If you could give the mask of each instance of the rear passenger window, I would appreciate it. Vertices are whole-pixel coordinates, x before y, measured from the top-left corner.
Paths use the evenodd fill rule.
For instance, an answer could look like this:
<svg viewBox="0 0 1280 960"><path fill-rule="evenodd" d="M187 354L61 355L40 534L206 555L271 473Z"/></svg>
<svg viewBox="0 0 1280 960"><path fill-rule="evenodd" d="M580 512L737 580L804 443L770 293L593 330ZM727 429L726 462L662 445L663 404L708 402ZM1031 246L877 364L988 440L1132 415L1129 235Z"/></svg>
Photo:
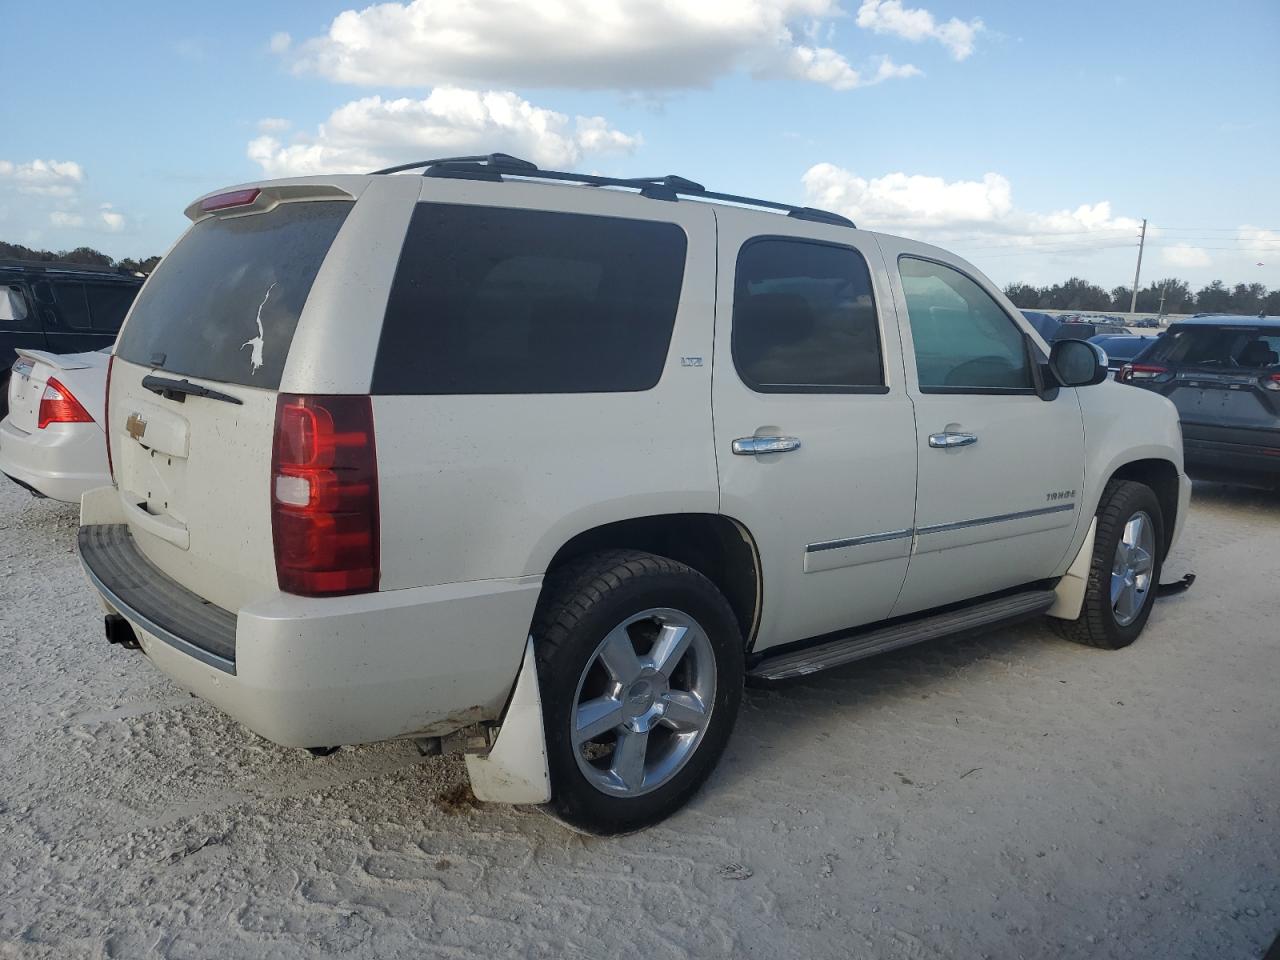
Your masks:
<svg viewBox="0 0 1280 960"><path fill-rule="evenodd" d="M672 223L468 205L420 203L412 216L388 303L373 376L374 394L498 394L645 391L657 384L665 364L682 286L687 241L683 230Z"/></svg>
<svg viewBox="0 0 1280 960"><path fill-rule="evenodd" d="M89 305L90 319L93 330L109 333L118 331L130 306L135 298L138 289L136 285L120 283L113 284L97 283L90 283L85 285Z"/></svg>
<svg viewBox="0 0 1280 960"><path fill-rule="evenodd" d="M739 253L735 281L732 345L736 368L746 385L759 392L886 392L874 298L866 260L852 248L799 240L771 238L749 241Z"/></svg>
<svg viewBox="0 0 1280 960"><path fill-rule="evenodd" d="M899 258L899 270L909 316L919 387L924 392L1025 392L1034 389L1023 332L1008 315L974 280L952 268L936 262L910 257Z"/></svg>
<svg viewBox="0 0 1280 960"><path fill-rule="evenodd" d="M0 286L0 324L12 325L16 326L23 323L27 317L27 309L21 289L15 286Z"/></svg>
<svg viewBox="0 0 1280 960"><path fill-rule="evenodd" d="M65 326L75 330L88 330L91 326L90 317L83 284L79 282L59 281L50 284L61 321Z"/></svg>

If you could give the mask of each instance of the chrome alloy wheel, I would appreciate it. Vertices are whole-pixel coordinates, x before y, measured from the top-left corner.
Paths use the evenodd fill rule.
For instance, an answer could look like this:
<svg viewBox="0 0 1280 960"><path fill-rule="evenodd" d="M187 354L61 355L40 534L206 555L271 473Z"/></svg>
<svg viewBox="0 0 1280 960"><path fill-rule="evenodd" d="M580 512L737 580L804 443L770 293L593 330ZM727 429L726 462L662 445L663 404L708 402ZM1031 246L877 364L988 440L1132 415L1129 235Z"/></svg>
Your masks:
<svg viewBox="0 0 1280 960"><path fill-rule="evenodd" d="M717 665L711 643L703 629L690 615L671 608L653 608L635 614L612 629L592 654L578 682L572 715L571 740L579 769L595 788L612 796L633 797L653 791L672 779L693 755L708 727L715 698Z"/></svg>
<svg viewBox="0 0 1280 960"><path fill-rule="evenodd" d="M1111 577L1110 595L1115 622L1123 628L1134 622L1142 610L1151 587L1155 553L1153 521L1145 511L1138 511L1126 522L1114 556Z"/></svg>

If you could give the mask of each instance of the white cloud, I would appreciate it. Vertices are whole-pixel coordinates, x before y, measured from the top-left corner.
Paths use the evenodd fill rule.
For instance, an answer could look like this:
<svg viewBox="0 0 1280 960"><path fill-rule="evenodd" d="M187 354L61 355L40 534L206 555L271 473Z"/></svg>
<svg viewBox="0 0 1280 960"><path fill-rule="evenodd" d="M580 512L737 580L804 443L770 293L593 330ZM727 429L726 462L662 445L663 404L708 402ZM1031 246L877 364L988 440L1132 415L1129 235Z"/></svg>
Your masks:
<svg viewBox="0 0 1280 960"><path fill-rule="evenodd" d="M1251 252L1263 255L1280 257L1280 231L1269 230L1248 225L1240 225L1238 233L1238 237L1243 247L1248 248ZM1261 255L1258 259L1262 259Z"/></svg>
<svg viewBox="0 0 1280 960"><path fill-rule="evenodd" d="M269 44L269 49L272 53L281 54L289 50L292 45L292 38L290 34L286 32L276 32L270 37Z"/></svg>
<svg viewBox="0 0 1280 960"><path fill-rule="evenodd" d="M439 86L426 99L366 97L337 108L312 136L299 136L287 144L268 133L249 142L246 154L269 176L290 176L343 171L360 172L388 165L443 155L505 151L545 166L575 166L585 154L633 150L640 142L639 136L612 129L603 117L570 117L529 103L512 92L492 91L486 92Z"/></svg>
<svg viewBox="0 0 1280 960"><path fill-rule="evenodd" d="M932 239L961 249L976 248L987 252L1006 249L1052 252L1069 249L1074 252L1135 245L1140 222L1132 218L1114 216L1109 202L1105 201L1044 213L1022 210L1015 206L1011 182L999 173L989 172L979 180L946 180L940 177L896 172L866 179L828 162L812 166L802 178L807 204L844 213L862 227Z"/></svg>
<svg viewBox="0 0 1280 960"><path fill-rule="evenodd" d="M1211 258L1208 252L1202 248L1185 243L1178 243L1164 248L1160 251L1162 260L1173 267L1182 268L1193 268L1210 266Z"/></svg>
<svg viewBox="0 0 1280 960"><path fill-rule="evenodd" d="M856 19L858 26L878 34L888 34L914 42L930 39L938 41L948 49L955 60L964 60L973 53L976 35L984 29L983 20L976 18L965 22L955 17L942 23L928 10L921 8L905 8L900 0L864 0L857 12Z"/></svg>
<svg viewBox="0 0 1280 960"><path fill-rule="evenodd" d="M60 211L54 211L49 214L49 221L53 226L63 228L73 228L80 227L84 224L84 219L81 215Z"/></svg>
<svg viewBox="0 0 1280 960"><path fill-rule="evenodd" d="M315 72L344 83L391 86L473 85L642 90L708 87L716 78L738 69L795 76L842 90L912 73L878 73L868 82L835 50L814 42L824 24L829 27L845 15L837 0L579 0L532 4L517 0L413 0L344 11L333 20L326 35L308 40L293 48L295 69ZM960 39L952 22L932 26L939 38L957 50Z"/></svg>
<svg viewBox="0 0 1280 960"><path fill-rule="evenodd" d="M73 194L84 179L83 168L74 161L61 161L36 159L25 163L18 163L0 160L0 178L13 181L20 193L66 197Z"/></svg>
<svg viewBox="0 0 1280 960"><path fill-rule="evenodd" d="M787 69L791 75L825 85L837 90L844 90L873 85L895 78L907 78L922 75L922 71L910 64L897 65L888 57L880 57L873 73L867 75L853 68L843 56L829 48L798 45L792 49Z"/></svg>
<svg viewBox="0 0 1280 960"><path fill-rule="evenodd" d="M288 119L270 117L261 119L257 123L257 127L260 132L267 133L276 133L288 130L292 124Z"/></svg>
<svg viewBox="0 0 1280 960"><path fill-rule="evenodd" d="M879 177L867 179L829 163L821 163L810 168L802 178L807 196L813 205L841 211L859 223L869 226L938 227L959 224L994 224L1013 212L1010 182L999 174L987 173L981 181L946 181L938 177L892 173Z"/></svg>
<svg viewBox="0 0 1280 960"><path fill-rule="evenodd" d="M126 224L126 219L124 215L113 209L113 205L109 203L105 203L101 205L99 213L101 222L106 229L111 232L119 232L123 230Z"/></svg>

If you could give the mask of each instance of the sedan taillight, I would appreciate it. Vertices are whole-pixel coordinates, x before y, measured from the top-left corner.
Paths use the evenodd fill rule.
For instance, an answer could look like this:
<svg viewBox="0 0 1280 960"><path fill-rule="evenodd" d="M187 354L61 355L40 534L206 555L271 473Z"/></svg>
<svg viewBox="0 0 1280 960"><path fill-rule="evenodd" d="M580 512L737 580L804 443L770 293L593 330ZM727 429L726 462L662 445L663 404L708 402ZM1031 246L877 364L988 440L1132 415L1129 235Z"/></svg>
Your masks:
<svg viewBox="0 0 1280 960"><path fill-rule="evenodd" d="M74 423L93 422L93 419L72 393L56 379L51 377L47 382L38 409L38 429L45 429L50 423Z"/></svg>
<svg viewBox="0 0 1280 960"><path fill-rule="evenodd" d="M1270 391L1280 392L1280 373L1274 373L1261 379L1262 386L1266 389Z"/></svg>
<svg viewBox="0 0 1280 960"><path fill-rule="evenodd" d="M1135 383L1148 382L1162 383L1172 379L1172 372L1166 367L1156 364L1128 363L1122 368L1117 378L1118 382Z"/></svg>
<svg viewBox="0 0 1280 960"><path fill-rule="evenodd" d="M323 396L282 394L278 397L272 466L271 513L277 577L280 590L306 596L328 596L376 591L379 579L379 495L371 401L368 396Z"/></svg>

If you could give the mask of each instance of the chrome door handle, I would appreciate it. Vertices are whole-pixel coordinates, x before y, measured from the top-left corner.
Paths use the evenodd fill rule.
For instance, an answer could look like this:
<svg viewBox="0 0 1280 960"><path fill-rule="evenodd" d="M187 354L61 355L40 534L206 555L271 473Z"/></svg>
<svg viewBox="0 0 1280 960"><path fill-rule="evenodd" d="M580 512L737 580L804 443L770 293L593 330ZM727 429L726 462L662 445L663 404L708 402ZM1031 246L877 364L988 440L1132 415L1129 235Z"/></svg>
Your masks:
<svg viewBox="0 0 1280 960"><path fill-rule="evenodd" d="M931 448L947 449L975 444L978 439L976 435L967 433L945 432L930 435L927 442Z"/></svg>
<svg viewBox="0 0 1280 960"><path fill-rule="evenodd" d="M746 456L791 452L800 448L801 444L799 438L789 437L753 437L734 439L731 446L732 454Z"/></svg>

